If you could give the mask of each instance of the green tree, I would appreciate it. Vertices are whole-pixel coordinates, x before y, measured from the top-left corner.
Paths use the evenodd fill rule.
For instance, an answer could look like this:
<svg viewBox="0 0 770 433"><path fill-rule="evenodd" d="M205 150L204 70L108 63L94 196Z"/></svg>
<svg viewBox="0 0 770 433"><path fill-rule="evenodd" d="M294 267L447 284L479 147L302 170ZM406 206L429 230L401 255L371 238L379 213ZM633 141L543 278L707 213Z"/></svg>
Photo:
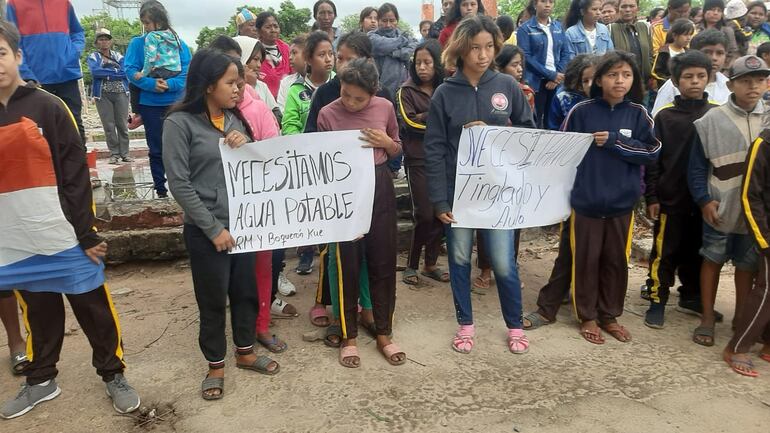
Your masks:
<svg viewBox="0 0 770 433"><path fill-rule="evenodd" d="M81 59L81 66L83 71L85 84L89 85L91 81L90 71L87 66L86 60L88 55L95 51L95 34L98 29L103 28L110 30L113 38L113 49L124 54L129 43L133 37L142 34L142 26L138 19L132 20L112 18L106 13L99 13L99 14L81 17L80 22L85 31L86 46Z"/></svg>
<svg viewBox="0 0 770 433"><path fill-rule="evenodd" d="M217 36L221 35L225 35L232 36L235 32L228 32L228 29L225 27L217 27L213 28L206 26L201 29L195 41L196 47L200 48L208 46Z"/></svg>

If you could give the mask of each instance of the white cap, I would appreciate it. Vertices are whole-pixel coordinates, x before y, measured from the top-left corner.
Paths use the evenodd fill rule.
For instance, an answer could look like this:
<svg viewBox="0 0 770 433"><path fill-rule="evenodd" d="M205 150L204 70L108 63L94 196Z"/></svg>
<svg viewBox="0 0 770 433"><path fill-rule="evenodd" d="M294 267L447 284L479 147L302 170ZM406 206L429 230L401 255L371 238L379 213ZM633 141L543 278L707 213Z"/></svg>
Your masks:
<svg viewBox="0 0 770 433"><path fill-rule="evenodd" d="M731 20L736 19L744 16L748 11L746 6L743 0L729 0L726 5L724 12L724 19Z"/></svg>

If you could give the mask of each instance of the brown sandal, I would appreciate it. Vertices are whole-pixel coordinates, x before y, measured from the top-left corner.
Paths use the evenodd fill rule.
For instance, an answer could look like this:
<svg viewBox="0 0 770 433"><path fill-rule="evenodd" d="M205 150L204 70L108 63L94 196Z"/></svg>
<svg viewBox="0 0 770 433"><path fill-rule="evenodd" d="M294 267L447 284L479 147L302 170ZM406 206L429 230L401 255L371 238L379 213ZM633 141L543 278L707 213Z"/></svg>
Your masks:
<svg viewBox="0 0 770 433"><path fill-rule="evenodd" d="M602 335L598 326L594 324L594 327L588 327L582 323L580 332L581 336L587 341L593 344L601 345L605 343L605 339Z"/></svg>
<svg viewBox="0 0 770 433"><path fill-rule="evenodd" d="M632 340L631 334L624 326L620 325L616 322L612 322L605 324L601 325L602 329L607 332L611 335L617 340L624 343L629 342Z"/></svg>

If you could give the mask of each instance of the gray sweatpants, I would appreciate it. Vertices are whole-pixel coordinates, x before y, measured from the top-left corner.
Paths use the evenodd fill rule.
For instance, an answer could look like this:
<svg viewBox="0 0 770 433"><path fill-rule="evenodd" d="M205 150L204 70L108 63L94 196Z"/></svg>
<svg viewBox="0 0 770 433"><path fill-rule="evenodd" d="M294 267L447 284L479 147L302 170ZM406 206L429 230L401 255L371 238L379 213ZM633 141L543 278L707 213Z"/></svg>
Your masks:
<svg viewBox="0 0 770 433"><path fill-rule="evenodd" d="M128 113L128 95L125 93L111 93L103 92L100 98L95 101L100 118L104 128L107 144L112 157L125 157L129 156Z"/></svg>

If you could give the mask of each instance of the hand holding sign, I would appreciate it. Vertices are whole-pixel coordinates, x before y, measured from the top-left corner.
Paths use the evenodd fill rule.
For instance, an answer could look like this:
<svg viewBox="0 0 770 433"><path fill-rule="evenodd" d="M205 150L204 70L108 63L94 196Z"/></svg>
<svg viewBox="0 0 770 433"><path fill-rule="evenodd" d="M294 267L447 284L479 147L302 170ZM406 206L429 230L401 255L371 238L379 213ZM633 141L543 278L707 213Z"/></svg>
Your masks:
<svg viewBox="0 0 770 433"><path fill-rule="evenodd" d="M569 214L571 209L569 199L577 168L594 139L593 135L506 127L469 125L463 130L458 149L458 161L455 184L453 211L438 216L443 222L458 227L485 229L510 229L548 225L563 221Z"/></svg>

